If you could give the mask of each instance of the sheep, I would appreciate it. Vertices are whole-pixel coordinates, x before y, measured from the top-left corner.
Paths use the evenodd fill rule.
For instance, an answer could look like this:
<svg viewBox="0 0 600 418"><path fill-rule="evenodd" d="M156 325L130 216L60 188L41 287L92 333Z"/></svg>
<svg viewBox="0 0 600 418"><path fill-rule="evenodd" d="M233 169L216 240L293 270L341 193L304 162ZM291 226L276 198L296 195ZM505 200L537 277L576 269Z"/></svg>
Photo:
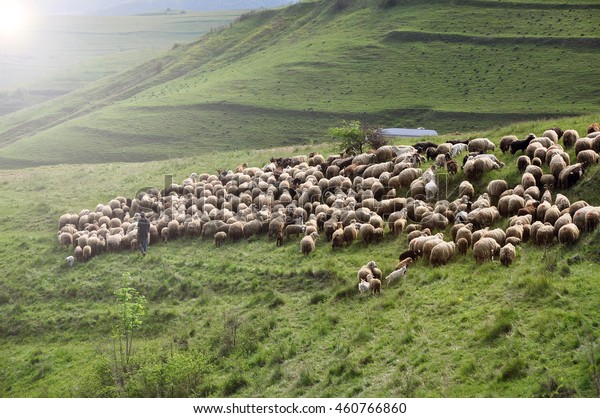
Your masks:
<svg viewBox="0 0 600 418"><path fill-rule="evenodd" d="M476 138L469 141L468 146L468 152L480 152L491 151L495 150L495 146L493 142L492 142L487 138Z"/></svg>
<svg viewBox="0 0 600 418"><path fill-rule="evenodd" d="M215 233L214 238L214 243L216 247L220 247L226 241L228 237L228 234L223 231L218 231L220 232Z"/></svg>
<svg viewBox="0 0 600 418"><path fill-rule="evenodd" d="M286 226L283 232L284 235L287 240L290 236L294 235L298 237L304 234L306 227L304 224L291 224Z"/></svg>
<svg viewBox="0 0 600 418"><path fill-rule="evenodd" d="M358 285L358 288L361 295L363 295L370 291L370 282L365 279L360 279L360 281Z"/></svg>
<svg viewBox="0 0 600 418"><path fill-rule="evenodd" d="M576 163L568 166L561 171L558 177L559 187L563 188L568 189L575 185L583 176L584 172L584 167L582 163Z"/></svg>
<svg viewBox="0 0 600 418"><path fill-rule="evenodd" d="M468 180L474 180L480 178L481 176L489 171L500 168L500 165L491 159L487 158L475 158L467 160L463 168L463 173Z"/></svg>
<svg viewBox="0 0 600 418"><path fill-rule="evenodd" d="M546 246L552 245L556 237L555 237L554 233L554 229L552 225L548 223L544 223L543 225L539 226L535 235L535 245Z"/></svg>
<svg viewBox="0 0 600 418"><path fill-rule="evenodd" d="M67 247L71 246L73 243L73 236L70 232L64 232L59 234L58 238L59 242L62 246Z"/></svg>
<svg viewBox="0 0 600 418"><path fill-rule="evenodd" d="M87 245L83 247L83 256L82 258L84 262L86 262L90 260L93 254L92 255L92 250L91 246Z"/></svg>
<svg viewBox="0 0 600 418"><path fill-rule="evenodd" d="M520 241L523 241L524 235L524 229L523 225L521 221L516 221L518 222L514 225L510 226L505 230L506 240L507 240L512 237L516 238Z"/></svg>
<svg viewBox="0 0 600 418"><path fill-rule="evenodd" d="M315 248L317 239L318 239L318 233L315 232L308 236L303 237L300 243L300 245L301 251L304 256L306 256L312 252Z"/></svg>
<svg viewBox="0 0 600 418"><path fill-rule="evenodd" d="M364 223L366 224L362 224L359 230L359 234L361 239L364 243L368 245L374 242L375 238L375 228L370 224L368 223Z"/></svg>
<svg viewBox="0 0 600 418"><path fill-rule="evenodd" d="M368 275L367 279L370 285L373 295L378 294L380 294L381 288L381 280L373 277L373 275Z"/></svg>
<svg viewBox="0 0 600 418"><path fill-rule="evenodd" d="M416 250L406 250L399 255L399 258L400 262L401 262L410 258L412 261L410 262L413 262L417 260L421 254L421 252Z"/></svg>
<svg viewBox="0 0 600 418"><path fill-rule="evenodd" d="M74 250L73 255L76 261L83 261L83 251L82 247L78 246L76 246Z"/></svg>
<svg viewBox="0 0 600 418"><path fill-rule="evenodd" d="M414 260L410 257L409 257L402 259L396 266L393 270L397 270L401 268L406 266L407 267L411 265L413 261Z"/></svg>
<svg viewBox="0 0 600 418"><path fill-rule="evenodd" d="M493 261L495 256L499 254L501 247L493 238L485 237L477 241L473 246L473 255L477 263L488 261Z"/></svg>
<svg viewBox="0 0 600 418"><path fill-rule="evenodd" d="M388 286L393 282L400 278L401 277L405 276L408 269L409 268L405 265L404 265L390 273L386 278L386 285Z"/></svg>
<svg viewBox="0 0 600 418"><path fill-rule="evenodd" d="M516 140L511 143L510 144L510 152L514 155L517 151L521 151L524 152L535 137L535 135L530 133L525 139L521 140Z"/></svg>
<svg viewBox="0 0 600 418"><path fill-rule="evenodd" d="M600 125L597 123L592 123L589 125L588 126L586 131L588 135L589 134L595 132L599 132L600 130Z"/></svg>
<svg viewBox="0 0 600 418"><path fill-rule="evenodd" d="M461 182L459 186L459 196L468 196L471 200L474 196L474 188L470 182L465 180L465 181Z"/></svg>
<svg viewBox="0 0 600 418"><path fill-rule="evenodd" d="M337 248L341 248L343 247L345 243L344 236L344 228L340 228L335 230L332 236L331 245L332 243L332 250L334 250Z"/></svg>
<svg viewBox="0 0 600 418"><path fill-rule="evenodd" d="M363 266L359 269L357 273L358 281L360 284L361 279L366 280L367 280L367 276L369 275L373 276L374 272L374 270L378 268L376 262L374 261L370 261L369 263Z"/></svg>
<svg viewBox="0 0 600 418"><path fill-rule="evenodd" d="M518 140L518 138L514 135L508 135L503 137L502 137L499 144L501 150L503 154L510 150L510 144L513 142Z"/></svg>
<svg viewBox="0 0 600 418"><path fill-rule="evenodd" d="M563 245L571 245L579 240L580 231L578 227L573 223L567 223L560 228L557 235L559 243Z"/></svg>
<svg viewBox="0 0 600 418"><path fill-rule="evenodd" d="M567 129L563 134L563 138L562 136L564 146L569 148L574 146L574 145L579 138L579 135L577 131L573 129Z"/></svg>
<svg viewBox="0 0 600 418"><path fill-rule="evenodd" d="M232 223L229 227L227 234L228 237L231 242L235 242L241 240L243 237L243 233L244 223L240 221L239 221Z"/></svg>
<svg viewBox="0 0 600 418"><path fill-rule="evenodd" d="M599 155L594 150L590 149L588 150L584 150L580 151L577 155L576 160L577 163L581 163L583 166L587 167L593 164L597 164L599 160Z"/></svg>
<svg viewBox="0 0 600 418"><path fill-rule="evenodd" d="M575 153L576 155L580 153L582 151L588 149L593 149L593 143L591 138L587 137L582 137L584 138L580 138L575 142L574 147Z"/></svg>
<svg viewBox="0 0 600 418"><path fill-rule="evenodd" d="M467 252L469 247L469 244L466 238L459 238L456 243L456 247L458 251L458 253L462 255L466 255Z"/></svg>
<svg viewBox="0 0 600 418"><path fill-rule="evenodd" d="M73 256L67 256L65 259L66 263L69 268L73 267L73 266L75 262L75 257Z"/></svg>
<svg viewBox="0 0 600 418"><path fill-rule="evenodd" d="M435 267L447 264L452 257L455 251L456 246L454 242L441 242L436 245L431 251L429 259L431 265Z"/></svg>
<svg viewBox="0 0 600 418"><path fill-rule="evenodd" d="M508 267L511 263L512 264L516 257L516 250L513 244L509 243L508 243L500 249L500 260L501 264Z"/></svg>
<svg viewBox="0 0 600 418"><path fill-rule="evenodd" d="M505 243L506 235L505 231L500 228L496 228L496 229L486 231L483 235L483 237L487 237L492 238L502 247Z"/></svg>
<svg viewBox="0 0 600 418"><path fill-rule="evenodd" d="M508 188L508 184L505 180L501 179L497 179L489 182L486 190L488 194L491 198L498 199Z"/></svg>

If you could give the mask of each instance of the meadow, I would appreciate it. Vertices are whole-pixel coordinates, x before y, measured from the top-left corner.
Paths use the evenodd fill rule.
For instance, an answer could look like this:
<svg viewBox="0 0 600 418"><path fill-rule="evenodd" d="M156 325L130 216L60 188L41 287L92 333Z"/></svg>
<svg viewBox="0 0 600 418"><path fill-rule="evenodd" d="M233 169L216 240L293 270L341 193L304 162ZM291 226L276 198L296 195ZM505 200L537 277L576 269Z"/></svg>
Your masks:
<svg viewBox="0 0 600 418"><path fill-rule="evenodd" d="M103 161L147 161L188 156L213 149L228 151L315 143L326 129L345 120L359 119L384 127L425 127L446 134L491 129L519 121L594 113L598 106L597 85L598 67L593 65L599 45L599 31L592 15L599 5L578 1L565 4L547 1L525 2L503 2L503 8L490 1L460 1L450 4L436 0L422 1L341 0L332 2L302 2L287 8L242 14L230 27L210 33L189 44L183 44L150 62L56 100L0 119L0 162L11 169L39 164L92 163Z"/></svg>
<svg viewBox="0 0 600 418"><path fill-rule="evenodd" d="M59 215L106 203L116 196L133 197L140 188L162 187L167 175L180 182L192 172L215 173L218 168L233 168L242 162L263 167L271 156L306 154L315 150L327 155L337 151L332 144L318 142L313 145L258 150L216 151L152 162L59 165L0 171L0 211L4 214L0 227L0 316L0 397L565 397L589 397L598 396L599 334L597 264L600 260L599 232L587 233L577 245L568 248L558 245L543 249L528 243L520 245L516 262L508 268L496 261L477 265L471 256L455 258L448 266L433 268L423 260L413 265L405 279L383 289L380 297L361 297L356 287L356 270L370 260L376 260L385 274L393 269L399 253L407 248L406 236L387 235L382 243L367 246L359 242L336 252L323 240L307 258L300 253L298 240L291 238L280 248L265 236L216 248L210 240L184 239L151 246L146 257L127 252L104 254L68 269L63 259L72 252L59 246L56 236ZM115 342L111 336L120 316L114 290L131 286L146 298L148 310L134 336L132 358L121 383L114 381ZM531 121L468 134L488 137L495 142L508 133L524 136L556 125L583 131L589 122L600 118L598 113L580 117ZM566 193L572 201L580 199L599 205L598 167L593 167L576 187ZM480 194L492 178L507 178L512 183L518 181L514 156L495 153L507 166L474 183ZM450 183L448 198L463 178L461 173Z"/></svg>

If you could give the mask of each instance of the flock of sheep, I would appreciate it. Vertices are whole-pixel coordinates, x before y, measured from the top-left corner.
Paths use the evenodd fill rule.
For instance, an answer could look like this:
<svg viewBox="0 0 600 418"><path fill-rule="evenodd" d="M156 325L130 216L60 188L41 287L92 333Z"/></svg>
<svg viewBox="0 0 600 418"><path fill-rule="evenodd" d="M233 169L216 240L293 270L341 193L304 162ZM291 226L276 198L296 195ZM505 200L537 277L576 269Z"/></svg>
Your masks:
<svg viewBox="0 0 600 418"><path fill-rule="evenodd" d="M335 155L327 158L318 154L273 159L263 168L241 165L234 170L221 170L216 174L192 174L180 184L172 184L162 189L150 188L132 198L118 197L91 210L83 210L77 214L63 214L59 220L58 242L74 251L66 260L70 267L77 261L85 262L101 253L137 249L137 221L142 210L151 222L150 245L185 237L211 239L218 246L265 233L279 245L296 236L300 241L300 251L307 256L315 250L318 240L325 240L335 249L348 246L358 239L368 245L381 241L386 234L407 234L408 249L400 257L400 262L386 278L389 284L405 275L410 265L422 257L433 266L446 265L454 256L465 255L470 251L478 263L498 258L506 266L515 259L517 246L528 240L537 245L550 245L557 241L566 245L575 243L582 233L595 229L600 223L600 208L581 201L571 203L565 195L554 192L569 188L582 178L586 169L600 160L600 126L591 123L584 138L574 130L549 129L537 138L533 133L521 140L512 135L503 137L498 143L502 153L520 154L516 161L522 175L520 184L510 185L504 180L492 180L483 194L476 196L472 183L491 170L499 169L505 165L492 153L497 146L487 138L442 143L418 142L413 145L386 145L376 150L358 155ZM382 274L373 261L358 270L359 292L380 293ZM465 176L453 200L440 199L439 174L456 175L460 170ZM501 217L510 219L506 230L494 226ZM568 148L574 148L576 162L571 163Z"/></svg>

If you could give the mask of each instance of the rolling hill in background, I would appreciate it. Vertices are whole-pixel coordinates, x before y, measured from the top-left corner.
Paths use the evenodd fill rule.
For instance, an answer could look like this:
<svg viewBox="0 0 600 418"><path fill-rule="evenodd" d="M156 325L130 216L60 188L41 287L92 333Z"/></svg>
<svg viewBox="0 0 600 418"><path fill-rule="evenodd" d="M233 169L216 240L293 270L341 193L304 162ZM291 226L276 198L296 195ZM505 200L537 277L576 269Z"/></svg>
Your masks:
<svg viewBox="0 0 600 418"><path fill-rule="evenodd" d="M183 156L215 149L230 150L301 144L322 140L327 129L345 119L360 119L376 125L406 127L426 126L442 133L471 131L521 120L585 114L596 110L600 101L596 82L600 69L592 64L600 48L600 33L591 11L600 11L600 5L583 1L565 4L548 1L519 1L498 3L493 1L422 1L341 0L299 3L285 8L245 14L230 27L207 34L194 43L178 46L167 54L54 101L0 119L0 162L7 167L76 162L125 161L144 161Z"/></svg>

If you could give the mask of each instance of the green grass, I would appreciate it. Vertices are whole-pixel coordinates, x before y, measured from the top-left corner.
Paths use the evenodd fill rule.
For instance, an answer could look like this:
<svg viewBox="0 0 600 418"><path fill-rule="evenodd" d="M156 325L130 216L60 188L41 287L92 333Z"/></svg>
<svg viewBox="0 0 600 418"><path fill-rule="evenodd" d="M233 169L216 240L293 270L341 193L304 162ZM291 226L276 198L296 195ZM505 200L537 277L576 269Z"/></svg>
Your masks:
<svg viewBox="0 0 600 418"><path fill-rule="evenodd" d="M180 46L143 65L35 109L0 118L0 158L6 167L78 162L123 161L143 161L189 156L191 149L200 151L216 148L223 150L250 149L322 142L328 129L344 120L360 119L379 126L430 127L441 133L468 132L504 126L515 122L557 117L574 117L595 112L598 106L595 81L600 75L593 64L600 39L597 26L591 17L598 6L581 1L566 6L555 2L502 2L502 8L495 2L398 1L396 7L381 8L378 1L352 0L347 8L337 11L330 2L304 2L286 8L252 13L224 30L212 32L193 43Z"/></svg>
<svg viewBox="0 0 600 418"><path fill-rule="evenodd" d="M179 181L193 172L213 173L218 167L231 168L242 162L262 167L272 155L295 155L317 150L327 154L334 151L329 145L252 151L214 152L157 162L65 165L0 171L0 211L4 214L0 229L0 317L0 397L118 397L111 371L112 343L111 332L117 317L113 293L116 288L132 286L148 299L148 314L134 341L134 351L124 395L132 397L522 397L566 396L591 397L596 395L589 359L590 347L598 350L597 273L599 231L584 236L579 244L565 249L557 245L545 251L527 243L519 248L517 261L507 269L497 261L477 266L471 256L457 257L447 266L433 269L423 260L414 265L405 279L383 289L380 297L361 297L356 288L356 270L370 260L377 260L385 275L393 269L399 252L407 248L406 237L387 236L381 244L367 246L358 241L348 248L334 251L322 240L307 258L300 253L298 240L292 238L279 248L265 236L216 248L211 241L184 239L151 246L147 257L127 252L102 255L68 270L63 258L71 252L60 247L55 237L59 215L93 207L118 195L131 197L142 187L161 187L166 174ZM521 136L530 131L541 133L548 125L581 128L599 115L582 118L529 122L476 133L497 141L506 131ZM597 166L568 195L574 199L578 194L594 205L600 200L595 184L599 174ZM514 157L497 154L508 165L491 176L510 177L514 171ZM126 283L122 273L129 272L132 280ZM580 262L567 263L579 253ZM462 181L461 174L451 184Z"/></svg>

